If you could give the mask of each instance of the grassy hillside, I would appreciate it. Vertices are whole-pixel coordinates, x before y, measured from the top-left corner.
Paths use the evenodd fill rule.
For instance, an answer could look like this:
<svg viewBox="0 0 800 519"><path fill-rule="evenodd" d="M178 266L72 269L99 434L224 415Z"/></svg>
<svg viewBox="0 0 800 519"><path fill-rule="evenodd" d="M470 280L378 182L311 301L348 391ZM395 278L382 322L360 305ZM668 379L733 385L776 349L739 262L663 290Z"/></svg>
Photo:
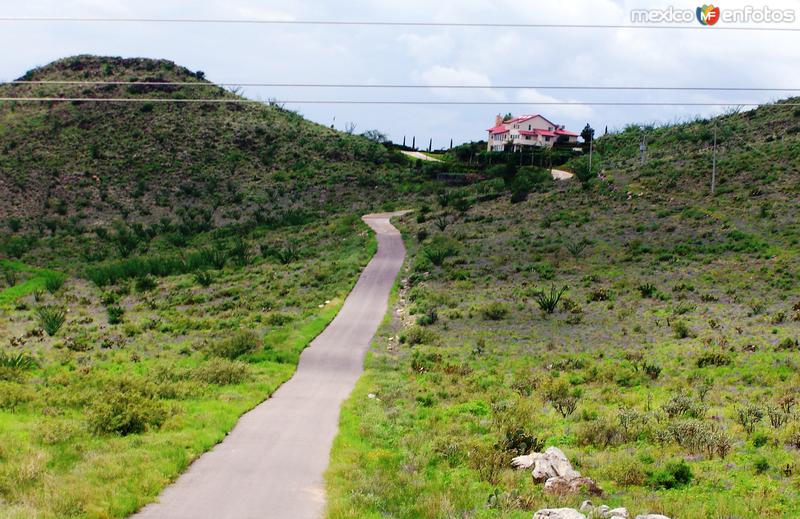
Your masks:
<svg viewBox="0 0 800 519"><path fill-rule="evenodd" d="M0 85L0 97L122 98L143 101L139 103L0 103L0 199L11 202L0 205L0 223L47 232L107 224L119 219L147 222L180 215L182 210L204 211L203 217L216 224L233 223L294 206L319 209L370 205L361 192L368 186L379 200L395 182L389 182L405 160L402 156L364 138L339 132L303 119L300 115L275 105L147 103L151 99L235 99L239 96L205 82L202 72L194 73L165 60L79 56L64 59L26 73L20 80L53 81L191 82L201 86L103 85Z"/></svg>
<svg viewBox="0 0 800 519"><path fill-rule="evenodd" d="M596 142L603 179L557 184L538 176L510 197L491 179L429 199L400 223L409 247L407 266L391 316L384 325L367 360L367 372L346 405L328 476L329 517L528 517L540 507L578 506L584 499L628 508L632 515L652 511L683 519L746 517L790 518L800 516L800 415L797 404L800 393L800 266L800 113L779 105L720 118L648 130L649 160L640 168L637 158L641 129L632 127ZM561 447L578 470L597 481L605 496L553 496L532 481L530 473L510 468L511 457L551 445ZM715 123L720 134L719 188L712 198L708 185L711 166L710 135ZM495 169L512 188L520 182L512 167Z"/></svg>
<svg viewBox="0 0 800 519"><path fill-rule="evenodd" d="M0 103L0 334L0 519L123 518L151 500L194 459L223 438L242 414L265 399L293 373L301 351L332 319L376 246L359 216L373 208L388 208L428 183L398 155L371 141L324 128L280 107L261 105L160 104L147 99L232 98L236 96L205 83L200 75L161 60L80 57L62 60L27 74L25 80L190 81L203 86L0 86L3 96L121 97L148 101L134 104L55 103L41 104Z"/></svg>

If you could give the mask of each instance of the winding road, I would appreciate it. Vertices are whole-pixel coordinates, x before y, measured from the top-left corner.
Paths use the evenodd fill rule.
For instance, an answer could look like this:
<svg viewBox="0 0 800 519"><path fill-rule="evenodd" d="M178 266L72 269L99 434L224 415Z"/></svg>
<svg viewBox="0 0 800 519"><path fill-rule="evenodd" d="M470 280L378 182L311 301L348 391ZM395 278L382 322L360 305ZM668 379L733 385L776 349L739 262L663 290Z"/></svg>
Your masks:
<svg viewBox="0 0 800 519"><path fill-rule="evenodd" d="M400 233L390 224L390 218L404 213L387 213L363 216L363 220L376 232L379 249L361 275L335 319L302 353L296 373L268 399L241 417L235 428L224 440L194 462L185 473L162 493L158 502L147 506L132 517L136 519L293 519L318 518L323 514L325 503L323 474L328 465L331 446L338 429L340 406L351 392L363 369L364 356L377 329L387 310L389 293L404 260L405 250Z"/></svg>

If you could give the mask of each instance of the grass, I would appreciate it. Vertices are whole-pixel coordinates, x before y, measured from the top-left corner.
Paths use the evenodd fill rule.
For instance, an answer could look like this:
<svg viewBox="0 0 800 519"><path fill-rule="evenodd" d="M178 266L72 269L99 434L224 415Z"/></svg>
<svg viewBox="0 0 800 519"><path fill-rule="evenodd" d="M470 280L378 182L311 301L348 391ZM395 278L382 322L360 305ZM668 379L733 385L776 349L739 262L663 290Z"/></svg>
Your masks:
<svg viewBox="0 0 800 519"><path fill-rule="evenodd" d="M376 251L376 242L358 218L346 217L278 229L254 228L236 236L250 250L262 241L314 242L321 246L287 267L278 263L253 257L246 263L232 262L214 273L214 283L206 288L196 282L192 274L165 275L146 290L136 290L136 276L102 288L78 278L52 294L40 294L47 306L68 305L70 317L55 337L30 335L38 326L31 316L32 295L21 297L5 314L0 340L11 341L37 362L17 370L13 350L0 368L0 491L4 500L0 508L0 518L92 518L125 517L152 500L197 457L220 441L243 413L260 403L293 374L301 351L332 321L364 265ZM143 256L173 254L174 246L155 240L151 250L139 249ZM115 326L105 326L113 308L124 310L124 320Z"/></svg>
<svg viewBox="0 0 800 519"><path fill-rule="evenodd" d="M509 467L517 445L560 446L578 469L606 491L601 503L627 507L632 514L657 513L688 519L749 516L786 519L800 514L796 491L800 464L800 414L781 410L780 402L795 401L800 381L792 346L800 333L800 313L791 319L797 300L797 260L796 165L761 189L780 224L760 219L762 201L743 196L739 187L725 194L735 204L666 190L655 176L641 199L627 199L628 188L609 190L593 181L585 189L576 183L553 186L514 205L507 196L482 200L440 228L435 221L448 210L433 197L423 202L430 209L424 218L404 218L401 225L409 253L403 285L366 361L366 371L344 408L328 474L329 517L479 517L528 518L541 507L577 507L588 495L552 496L531 481L530 474ZM429 251L444 240L453 245L446 260L433 262ZM635 171L623 168L606 174L620 182L642 182ZM591 236L591 247L571 251L582 236ZM419 319L433 310L438 318L421 328ZM503 316L484 309L506 307Z"/></svg>
<svg viewBox="0 0 800 519"><path fill-rule="evenodd" d="M54 279L63 279L63 275L57 272L51 270L32 267L19 261L13 261L4 259L0 259L0 267L17 272L30 274L29 278L21 283L6 288L0 291L0 307L12 305L18 299L42 290L47 289L47 283Z"/></svg>

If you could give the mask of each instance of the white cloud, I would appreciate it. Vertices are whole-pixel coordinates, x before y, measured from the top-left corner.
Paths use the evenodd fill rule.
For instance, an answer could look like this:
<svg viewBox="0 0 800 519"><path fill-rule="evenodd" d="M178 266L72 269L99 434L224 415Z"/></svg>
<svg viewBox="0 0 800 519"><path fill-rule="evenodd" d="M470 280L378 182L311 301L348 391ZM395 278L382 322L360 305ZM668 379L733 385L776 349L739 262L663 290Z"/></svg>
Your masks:
<svg viewBox="0 0 800 519"><path fill-rule="evenodd" d="M201 69L216 81L349 82L495 85L508 84L540 85L709 86L796 86L800 84L799 51L794 33L745 33L718 31L544 29L274 26L135 24L1 24L0 47L11 49L0 62L0 78L9 79L22 75L27 69L70 54L85 53L170 58L193 69ZM35 2L5 2L4 16L103 16L427 21L452 22L629 24L629 9L643 7L640 0L575 0L570 3L509 0L403 0L341 0L335 3L313 0L185 0L42 0ZM302 113L321 122L354 120L362 128L379 128L395 137L418 135L418 140L433 137L437 146L448 143L451 136L457 140L482 139L496 112L533 111L522 106L426 106L422 107L302 105ZM627 101L768 101L776 94L752 92L607 92L547 90L507 91L487 88L474 90L384 90L266 89L247 92L252 96L330 99L404 99L544 102L562 100ZM597 128L620 127L629 122L669 121L699 113L715 113L713 108L543 106L539 110L570 128L582 128L587 121ZM798 8L797 0L769 0L770 8ZM751 0L727 0L723 8L741 8ZM646 7L667 7L675 0L649 0Z"/></svg>

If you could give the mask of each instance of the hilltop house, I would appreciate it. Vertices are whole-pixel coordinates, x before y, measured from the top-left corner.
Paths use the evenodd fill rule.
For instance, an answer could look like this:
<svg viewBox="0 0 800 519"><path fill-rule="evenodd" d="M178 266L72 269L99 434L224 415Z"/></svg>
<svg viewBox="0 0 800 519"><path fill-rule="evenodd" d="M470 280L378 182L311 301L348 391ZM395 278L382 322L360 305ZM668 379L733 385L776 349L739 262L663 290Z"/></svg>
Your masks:
<svg viewBox="0 0 800 519"><path fill-rule="evenodd" d="M494 127L488 129L488 151L502 151L510 144L515 152L525 146L551 147L555 144L573 145L577 143L578 134L566 130L563 126L559 126L538 114L536 115L526 115L505 120L500 115L496 116Z"/></svg>

